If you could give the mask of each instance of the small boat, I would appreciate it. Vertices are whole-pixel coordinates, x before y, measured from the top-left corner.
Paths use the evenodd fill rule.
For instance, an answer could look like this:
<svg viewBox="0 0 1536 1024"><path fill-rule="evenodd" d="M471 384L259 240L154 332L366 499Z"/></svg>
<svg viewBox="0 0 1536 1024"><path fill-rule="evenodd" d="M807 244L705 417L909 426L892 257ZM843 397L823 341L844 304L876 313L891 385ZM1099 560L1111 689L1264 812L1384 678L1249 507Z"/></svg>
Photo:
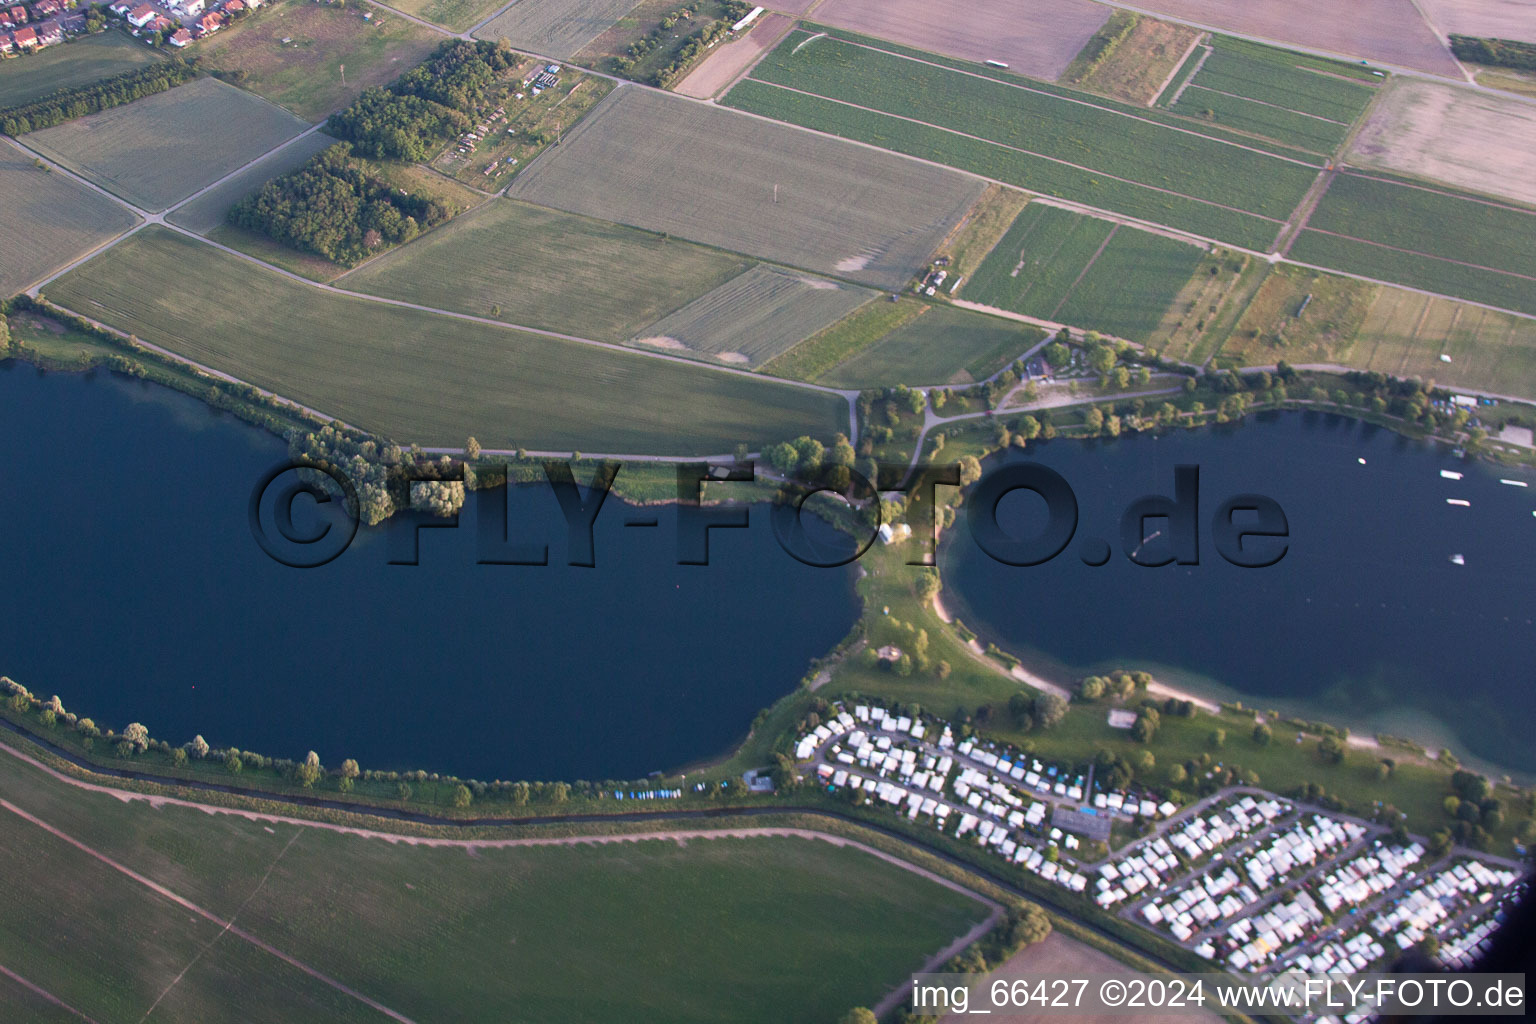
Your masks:
<svg viewBox="0 0 1536 1024"><path fill-rule="evenodd" d="M1367 460L1363 457L1359 457L1357 461L1361 465L1365 465Z"/></svg>
<svg viewBox="0 0 1536 1024"><path fill-rule="evenodd" d="M1465 499L1453 498L1447 498L1447 503L1454 506L1466 507L1470 507L1470 501Z"/></svg>
<svg viewBox="0 0 1536 1024"><path fill-rule="evenodd" d="M1441 470L1439 475L1443 478L1453 480L1461 480L1463 477L1463 473L1449 470Z"/></svg>
<svg viewBox="0 0 1536 1024"><path fill-rule="evenodd" d="M988 59L984 62L989 66L996 68L1005 69L1009 69L1009 64L995 59Z"/></svg>
<svg viewBox="0 0 1536 1024"><path fill-rule="evenodd" d="M1465 559L1463 555L1458 553L1450 556L1450 561L1454 564L1460 566L1465 566Z"/></svg>
<svg viewBox="0 0 1536 1024"><path fill-rule="evenodd" d="M1525 481L1501 478L1499 482L1502 484L1512 486L1524 488L1528 487L1528 483Z"/></svg>

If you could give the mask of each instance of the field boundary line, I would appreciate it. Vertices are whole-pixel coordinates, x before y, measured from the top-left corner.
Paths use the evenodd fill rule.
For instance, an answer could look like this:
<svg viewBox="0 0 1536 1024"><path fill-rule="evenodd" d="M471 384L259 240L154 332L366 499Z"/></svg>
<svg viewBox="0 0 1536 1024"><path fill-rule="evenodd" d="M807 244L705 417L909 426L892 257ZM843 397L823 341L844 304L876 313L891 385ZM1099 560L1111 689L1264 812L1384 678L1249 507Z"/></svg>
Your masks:
<svg viewBox="0 0 1536 1024"><path fill-rule="evenodd" d="M1344 122L1262 100L1205 86L1194 85L1192 79L1185 83L1186 87L1190 87L1280 110L1332 124L1348 127L1354 122Z"/></svg>
<svg viewBox="0 0 1536 1024"><path fill-rule="evenodd" d="M1380 248L1498 274L1536 283L1536 276L1524 274L1415 250L1309 226L1306 230Z"/></svg>
<svg viewBox="0 0 1536 1024"><path fill-rule="evenodd" d="M1286 257L1276 261L1282 264L1339 276L1375 285L1387 287L1432 298L1441 298L1474 306L1526 320L1536 321L1536 313L1512 309L1474 300L1369 276L1358 273ZM1511 397L1510 401L1531 402L1531 398L1520 398ZM1325 364L1315 364L1320 367Z"/></svg>
<svg viewBox="0 0 1536 1024"><path fill-rule="evenodd" d="M1055 318L1070 299L1076 288L1108 246L1121 227L1118 223L1113 225L1111 229L1096 251L1090 258L1065 292L1060 300L1051 312L1051 318Z"/></svg>
<svg viewBox="0 0 1536 1024"><path fill-rule="evenodd" d="M1027 150L1011 145L903 115L896 114L780 84L753 78L754 83L844 106L850 108L911 123L1035 158L1069 167L1082 172L1202 204L1273 223L1285 223L1282 220L1195 196L1125 178L1094 168ZM964 171L946 164L936 164L954 170ZM873 147L888 152L900 152L879 147ZM998 182L1015 188L1019 186L1000 181ZM768 118L776 123L791 123ZM1301 166L1316 167L1298 162ZM844 136L831 135L838 139Z"/></svg>
<svg viewBox="0 0 1536 1024"><path fill-rule="evenodd" d="M1203 46L1205 52L1200 56L1193 71L1185 78L1163 109L1169 109L1177 103L1187 89L1203 68L1204 64L1214 51L1214 46L1207 41L1196 44ZM1183 67L1185 62L1181 61L1164 85L1164 90L1174 77Z"/></svg>
<svg viewBox="0 0 1536 1024"><path fill-rule="evenodd" d="M1160 128L1204 139L1279 160L1305 166L1317 166L1308 162L1274 153L1227 139L1220 138L1178 125L1172 125L1137 114L1118 110L1083 99L1061 95L1020 83L1015 83L976 72L955 68L866 44L839 38L840 42L944 70L998 84L1010 88L1085 107L1148 124ZM1193 79L1198 70L1186 82Z"/></svg>
<svg viewBox="0 0 1536 1024"><path fill-rule="evenodd" d="M159 216L168 217L183 207L261 162L305 138L320 131L326 122L322 121L280 144L202 188L164 210Z"/></svg>
<svg viewBox="0 0 1536 1024"><path fill-rule="evenodd" d="M168 888L139 873L5 799L0 797L0 807L47 832L169 901L201 917L322 982L402 1024L415 1024L411 1019L334 979L237 926L231 921L226 921Z"/></svg>
<svg viewBox="0 0 1536 1024"><path fill-rule="evenodd" d="M95 1020L41 987L0 963L0 973L38 996L51 1004L61 1008L79 1018L93 1024L97 1024Z"/></svg>

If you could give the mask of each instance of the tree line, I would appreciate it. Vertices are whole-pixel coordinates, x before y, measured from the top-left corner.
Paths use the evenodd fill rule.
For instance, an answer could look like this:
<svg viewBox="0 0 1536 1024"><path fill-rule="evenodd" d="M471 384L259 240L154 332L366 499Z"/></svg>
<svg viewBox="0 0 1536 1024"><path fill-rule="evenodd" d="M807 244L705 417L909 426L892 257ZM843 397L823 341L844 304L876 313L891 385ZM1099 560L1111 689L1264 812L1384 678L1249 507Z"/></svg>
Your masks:
<svg viewBox="0 0 1536 1024"><path fill-rule="evenodd" d="M343 265L351 265L385 247L408 242L420 232L449 218L448 206L435 199L407 194L365 171L352 157L352 146L340 142L319 153L300 169L271 181L228 211L230 223Z"/></svg>
<svg viewBox="0 0 1536 1024"><path fill-rule="evenodd" d="M60 124L165 91L190 81L198 72L196 59L175 58L156 62L94 83L59 90L39 99L0 110L0 131L13 137Z"/></svg>
<svg viewBox="0 0 1536 1024"><path fill-rule="evenodd" d="M1531 43L1493 38L1481 38L1452 34L1450 38L1452 51L1459 60L1485 65L1505 67L1521 70L1536 70L1536 43Z"/></svg>
<svg viewBox="0 0 1536 1024"><path fill-rule="evenodd" d="M351 142L360 155L417 162L428 159L436 148L469 130L475 122L473 116L489 99L496 80L516 65L518 58L505 44L462 40L443 44L434 55L387 86L367 89L353 104L327 119L326 134Z"/></svg>

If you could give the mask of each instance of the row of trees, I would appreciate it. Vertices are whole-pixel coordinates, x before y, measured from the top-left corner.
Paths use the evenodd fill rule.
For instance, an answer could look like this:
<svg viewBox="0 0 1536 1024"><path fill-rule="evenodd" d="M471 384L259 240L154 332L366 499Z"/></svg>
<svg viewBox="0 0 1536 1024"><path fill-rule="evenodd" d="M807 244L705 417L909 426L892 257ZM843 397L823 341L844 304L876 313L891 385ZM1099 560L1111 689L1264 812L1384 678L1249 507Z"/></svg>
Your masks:
<svg viewBox="0 0 1536 1024"><path fill-rule="evenodd" d="M352 147L343 142L326 149L297 171L271 181L233 207L227 215L231 223L297 249L312 253L343 265L351 265L385 247L408 242L421 231L447 219L450 210L436 199L406 194L364 171L352 157Z"/></svg>
<svg viewBox="0 0 1536 1024"><path fill-rule="evenodd" d="M1468 62L1530 71L1536 69L1536 43L1524 42L1492 38L1482 38L1453 34L1450 37L1452 51L1458 59Z"/></svg>
<svg viewBox="0 0 1536 1024"><path fill-rule="evenodd" d="M57 91L34 101L0 110L0 131L14 137L53 126L173 88L193 79L198 72L195 59L176 58L152 63L97 82Z"/></svg>
<svg viewBox="0 0 1536 1024"><path fill-rule="evenodd" d="M351 142L360 155L417 162L427 159L447 141L466 132L474 125L474 116L489 99L491 88L501 75L516 65L518 58L505 44L462 40L443 44L433 56L386 87L368 88L352 105L328 118L326 133Z"/></svg>

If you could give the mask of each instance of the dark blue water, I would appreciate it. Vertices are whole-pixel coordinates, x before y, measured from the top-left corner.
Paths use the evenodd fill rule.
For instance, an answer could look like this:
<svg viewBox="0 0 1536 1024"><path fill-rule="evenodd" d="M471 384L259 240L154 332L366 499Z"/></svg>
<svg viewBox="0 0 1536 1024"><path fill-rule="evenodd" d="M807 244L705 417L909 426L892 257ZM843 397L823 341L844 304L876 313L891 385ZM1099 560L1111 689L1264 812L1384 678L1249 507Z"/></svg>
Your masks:
<svg viewBox="0 0 1536 1024"><path fill-rule="evenodd" d="M1536 565L1536 489L1501 485L1499 477L1532 477L1454 458L1450 451L1343 418L1287 412L1228 428L1101 442L1046 443L1007 457L1045 463L1067 478L1082 509L1076 540L1056 560L1032 569L1001 565L982 553L963 527L949 536L941 558L949 608L988 638L1067 679L1119 665L1152 668L1161 678L1242 698L1251 706L1279 705L1352 724L1421 736L1436 723L1454 735L1453 748L1518 769L1536 770L1536 662L1532 661L1536 597L1530 581ZM1120 550L1120 511L1143 494L1172 494L1175 464L1200 465L1200 565L1148 568L1132 564ZM1242 570L1221 559L1211 542L1210 519L1223 499L1241 492L1259 492L1281 503L1292 534L1288 554L1272 568ZM1003 501L1004 518L1025 535L1042 522L1044 503L1021 491ZM1107 565L1090 569L1077 555L1083 537L1110 539L1115 551ZM1443 479L1441 468L1465 473L1461 481ZM1468 499L1470 507L1448 506L1446 498Z"/></svg>
<svg viewBox="0 0 1536 1024"><path fill-rule="evenodd" d="M175 392L103 373L51 374L0 363L0 433L6 445L0 500L0 671L107 727L142 720L155 737L181 744L200 732L211 743L295 758L314 748L330 765L353 756L366 768L423 768L481 778L630 778L719 754L741 739L755 713L793 687L809 664L846 634L856 616L852 569L809 569L782 553L760 506L749 529L713 532L709 567L676 565L675 511L669 507L639 510L611 498L597 519L594 569L567 566L565 532L555 499L543 486L514 489L513 522L551 546L549 567L478 566L473 508L458 529L423 532L419 567L389 566L389 534L405 525L364 532L346 553L322 569L296 570L269 561L251 537L247 513L252 488L286 453L281 441ZM656 528L625 527L640 512L659 520Z"/></svg>

